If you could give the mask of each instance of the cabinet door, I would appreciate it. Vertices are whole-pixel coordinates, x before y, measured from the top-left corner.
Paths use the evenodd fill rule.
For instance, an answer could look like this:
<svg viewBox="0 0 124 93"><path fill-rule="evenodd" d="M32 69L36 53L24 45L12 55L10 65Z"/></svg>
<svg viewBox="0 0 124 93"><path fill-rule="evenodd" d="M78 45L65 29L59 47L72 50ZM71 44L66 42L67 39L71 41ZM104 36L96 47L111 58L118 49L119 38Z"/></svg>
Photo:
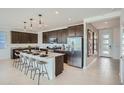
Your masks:
<svg viewBox="0 0 124 93"><path fill-rule="evenodd" d="M52 38L57 38L57 32L59 31L52 31L50 32L49 33L49 37Z"/></svg>
<svg viewBox="0 0 124 93"><path fill-rule="evenodd" d="M31 34L33 33L29 34L30 36L29 35L30 41L30 43L37 43L38 39L38 38L37 34Z"/></svg>
<svg viewBox="0 0 124 93"><path fill-rule="evenodd" d="M17 43L18 38L17 33L12 31L11 34L11 43Z"/></svg>
<svg viewBox="0 0 124 93"><path fill-rule="evenodd" d="M48 43L49 41L49 32L43 32L43 43Z"/></svg>
<svg viewBox="0 0 124 93"><path fill-rule="evenodd" d="M27 33L20 33L21 35L21 42L23 43L27 43Z"/></svg>
<svg viewBox="0 0 124 93"><path fill-rule="evenodd" d="M46 41L47 37L46 34L48 33L44 32L43 33L43 37L42 40L43 38L43 43L46 43L47 39Z"/></svg>
<svg viewBox="0 0 124 93"><path fill-rule="evenodd" d="M75 26L71 26L73 27L69 27L68 30L68 35L69 37L74 36L75 36L76 32L75 34L76 29Z"/></svg>
<svg viewBox="0 0 124 93"><path fill-rule="evenodd" d="M24 43L22 41L23 34L21 32L17 32L18 34L18 41L16 42L20 43Z"/></svg>
<svg viewBox="0 0 124 93"><path fill-rule="evenodd" d="M38 35L37 34L33 34L33 43L38 43Z"/></svg>
<svg viewBox="0 0 124 93"><path fill-rule="evenodd" d="M57 40L58 38L58 43L62 43L62 34L63 32L62 31L58 31L58 33Z"/></svg>
<svg viewBox="0 0 124 93"><path fill-rule="evenodd" d="M66 43L65 44L67 43L68 32L65 28L62 32L62 43Z"/></svg>
<svg viewBox="0 0 124 93"><path fill-rule="evenodd" d="M80 25L76 26L76 36L84 37L83 36L83 25Z"/></svg>

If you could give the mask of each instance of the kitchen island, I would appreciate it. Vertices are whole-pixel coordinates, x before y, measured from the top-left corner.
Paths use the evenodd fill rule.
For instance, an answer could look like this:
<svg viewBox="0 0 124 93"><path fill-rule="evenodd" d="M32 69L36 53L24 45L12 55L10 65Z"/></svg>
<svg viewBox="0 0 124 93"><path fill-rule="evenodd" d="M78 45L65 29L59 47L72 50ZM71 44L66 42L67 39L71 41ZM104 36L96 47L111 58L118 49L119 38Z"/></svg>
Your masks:
<svg viewBox="0 0 124 93"><path fill-rule="evenodd" d="M48 56L44 57L40 57L39 55L34 55L21 52L19 53L25 56L32 57L41 61L47 62L47 65L46 65L50 80L54 79L55 77L62 73L64 69L63 70L64 61L64 57L63 59L64 54L58 53L48 52Z"/></svg>

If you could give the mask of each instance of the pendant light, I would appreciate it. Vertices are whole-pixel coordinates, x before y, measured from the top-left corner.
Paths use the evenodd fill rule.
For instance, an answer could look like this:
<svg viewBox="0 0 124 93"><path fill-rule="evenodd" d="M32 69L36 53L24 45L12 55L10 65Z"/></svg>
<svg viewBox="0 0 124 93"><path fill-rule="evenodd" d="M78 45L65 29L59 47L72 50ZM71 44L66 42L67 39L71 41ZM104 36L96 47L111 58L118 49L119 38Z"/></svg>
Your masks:
<svg viewBox="0 0 124 93"><path fill-rule="evenodd" d="M41 14L37 15L39 16L39 25L40 29L44 24L43 22L42 15Z"/></svg>
<svg viewBox="0 0 124 93"><path fill-rule="evenodd" d="M26 26L27 22L24 22L24 31L26 31Z"/></svg>
<svg viewBox="0 0 124 93"><path fill-rule="evenodd" d="M30 28L32 31L33 26L32 22L33 20L34 19L30 18Z"/></svg>

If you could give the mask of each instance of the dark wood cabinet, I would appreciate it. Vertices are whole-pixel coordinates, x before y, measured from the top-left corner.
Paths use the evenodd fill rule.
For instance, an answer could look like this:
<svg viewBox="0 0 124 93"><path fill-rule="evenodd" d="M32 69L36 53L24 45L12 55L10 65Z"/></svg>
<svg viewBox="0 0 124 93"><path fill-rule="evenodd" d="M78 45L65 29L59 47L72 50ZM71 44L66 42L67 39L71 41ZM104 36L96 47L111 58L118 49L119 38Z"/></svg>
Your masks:
<svg viewBox="0 0 124 93"><path fill-rule="evenodd" d="M71 37L75 37L73 36L79 37L77 36L82 37L83 35L83 25L75 25L77 26L72 26L68 28L68 36Z"/></svg>
<svg viewBox="0 0 124 93"><path fill-rule="evenodd" d="M38 41L38 34L30 33L21 32L11 31L11 43L37 43Z"/></svg>
<svg viewBox="0 0 124 93"><path fill-rule="evenodd" d="M62 31L58 31L57 36L58 43L62 43Z"/></svg>
<svg viewBox="0 0 124 93"><path fill-rule="evenodd" d="M75 36L76 35L75 30L76 32L76 27L74 26L72 26L68 28L68 36L71 37Z"/></svg>
<svg viewBox="0 0 124 93"><path fill-rule="evenodd" d="M83 37L83 25L77 25L76 28L75 35L81 37Z"/></svg>
<svg viewBox="0 0 124 93"><path fill-rule="evenodd" d="M18 33L17 32L13 32L12 34L11 32L11 42L13 43L17 43L16 39L17 41L18 39Z"/></svg>
<svg viewBox="0 0 124 93"><path fill-rule="evenodd" d="M34 43L38 41L37 34L30 34L32 33L28 34L29 40L29 44L30 42Z"/></svg>
<svg viewBox="0 0 124 93"><path fill-rule="evenodd" d="M57 56L55 59L55 75L57 76L63 72L64 68L64 60L63 56Z"/></svg>
<svg viewBox="0 0 124 93"><path fill-rule="evenodd" d="M63 29L62 32L62 40L61 38L62 43L66 43L65 44L67 43L68 31L65 29Z"/></svg>
<svg viewBox="0 0 124 93"><path fill-rule="evenodd" d="M65 29L61 29L47 32L43 32L43 43L50 43L49 40L51 38L57 38L57 43L61 43L66 44L67 42L67 38L70 37L83 37L83 24L79 25L71 26Z"/></svg>
<svg viewBox="0 0 124 93"><path fill-rule="evenodd" d="M43 43L48 43L49 41L48 42L49 36L48 38L49 34L48 32L43 32L43 36L42 40L43 38Z"/></svg>

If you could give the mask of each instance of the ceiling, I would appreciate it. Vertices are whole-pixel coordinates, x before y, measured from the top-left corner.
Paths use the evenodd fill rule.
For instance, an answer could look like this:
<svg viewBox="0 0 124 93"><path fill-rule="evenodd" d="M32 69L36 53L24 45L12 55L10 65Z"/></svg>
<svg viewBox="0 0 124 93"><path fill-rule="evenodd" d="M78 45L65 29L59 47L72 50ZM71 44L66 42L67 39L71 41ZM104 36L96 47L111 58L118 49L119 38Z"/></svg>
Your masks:
<svg viewBox="0 0 124 93"><path fill-rule="evenodd" d="M16 29L23 29L24 27L24 26L23 22L26 21L27 23L27 25L28 27L30 22L29 19L32 18L34 19L33 24L33 30L37 31L41 31L53 29L57 28L66 27L70 25L81 23L82 23L84 18L86 18L100 15L108 13L119 10L120 9L106 8L1 8L0 11L0 28L11 28L11 30ZM42 14L43 15L43 19L45 24L45 28L44 26L41 30L38 26L38 14ZM58 13L55 12L57 11Z"/></svg>
<svg viewBox="0 0 124 93"><path fill-rule="evenodd" d="M95 28L99 30L100 29L104 29L108 28L119 27L120 25L120 18L119 17L115 17L117 18L108 19L100 21L94 22L92 24Z"/></svg>

